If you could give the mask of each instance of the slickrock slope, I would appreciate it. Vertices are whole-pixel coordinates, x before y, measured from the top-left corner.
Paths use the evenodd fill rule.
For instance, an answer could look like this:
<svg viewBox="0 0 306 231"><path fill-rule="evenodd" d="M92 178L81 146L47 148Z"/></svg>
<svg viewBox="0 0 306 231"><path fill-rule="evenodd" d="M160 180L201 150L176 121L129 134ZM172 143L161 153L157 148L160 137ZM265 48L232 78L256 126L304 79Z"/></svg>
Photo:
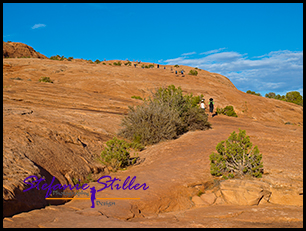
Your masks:
<svg viewBox="0 0 306 231"><path fill-rule="evenodd" d="M185 66L175 67L171 66L149 69L131 66L117 66L109 65L112 61L105 61L106 65L101 64L91 64L84 60L60 61L34 58L22 59L11 59L3 60L3 188L4 216L10 216L19 213L11 218L4 218L4 227L273 227L302 227L303 163L303 107L294 104L247 94L240 91L224 76L198 69L198 76L174 74L182 69L187 73L193 68ZM151 146L138 154L145 161L124 171L111 173L96 160L106 141L114 136L120 128L121 120L128 110L128 106L142 104L140 100L132 99L131 95L146 97L157 87L170 85L181 86L184 92L196 95L203 94L205 99L214 98L216 107L234 106L239 118L219 116L209 119L212 124L213 130L190 132L177 139ZM230 133L244 128L254 144L258 145L263 157L265 173L262 179L254 180L263 186L257 193L258 187L250 193L244 189L245 182L234 181L229 184L220 184L206 188L214 181L209 172L209 156L219 142L228 138ZM129 200L115 201L116 205L110 207L102 206L91 209L89 200L74 200L62 205L53 205L42 208L50 203L58 204L62 201L55 201L51 203L43 198L45 191L33 189L24 193L24 178L31 175L44 176L49 183L54 175L57 183L64 184L72 183L74 179L83 179L89 175L96 181L100 176L109 174L124 179L128 176L137 176L137 182L146 183L151 187L146 191L103 191L98 193L96 197L141 197L138 201ZM262 193L256 207L247 206L255 201L258 193ZM50 77L53 83L39 82L40 77ZM207 197L197 198L199 190L206 191ZM248 199L244 202L233 196L239 194ZM272 214L270 219L262 219L264 213ZM98 188L102 187L96 182L91 182ZM248 186L251 190L254 184L250 182ZM241 188L239 192L234 190Z"/></svg>

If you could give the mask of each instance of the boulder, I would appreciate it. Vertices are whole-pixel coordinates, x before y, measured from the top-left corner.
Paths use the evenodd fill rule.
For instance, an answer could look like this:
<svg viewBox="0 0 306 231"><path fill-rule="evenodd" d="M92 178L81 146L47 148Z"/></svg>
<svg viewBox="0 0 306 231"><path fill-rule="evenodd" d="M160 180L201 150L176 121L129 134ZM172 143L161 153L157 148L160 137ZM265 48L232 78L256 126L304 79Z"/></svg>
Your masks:
<svg viewBox="0 0 306 231"><path fill-rule="evenodd" d="M288 187L272 187L271 190L272 194L270 200L269 200L271 203L284 205L288 205L303 206L303 190L302 188Z"/></svg>
<svg viewBox="0 0 306 231"><path fill-rule="evenodd" d="M242 180L236 179L234 180L228 180L220 182L220 188L222 196L225 202L229 204L246 205L257 205L261 202L266 201L264 202L268 202L271 195L270 187L268 183L263 182L255 180Z"/></svg>
<svg viewBox="0 0 306 231"><path fill-rule="evenodd" d="M210 205L205 201L204 201L198 196L193 196L192 198L192 202L193 202L195 206L205 206Z"/></svg>
<svg viewBox="0 0 306 231"><path fill-rule="evenodd" d="M216 195L213 193L204 193L206 194L202 194L200 197L203 201L210 205L214 203L216 200Z"/></svg>

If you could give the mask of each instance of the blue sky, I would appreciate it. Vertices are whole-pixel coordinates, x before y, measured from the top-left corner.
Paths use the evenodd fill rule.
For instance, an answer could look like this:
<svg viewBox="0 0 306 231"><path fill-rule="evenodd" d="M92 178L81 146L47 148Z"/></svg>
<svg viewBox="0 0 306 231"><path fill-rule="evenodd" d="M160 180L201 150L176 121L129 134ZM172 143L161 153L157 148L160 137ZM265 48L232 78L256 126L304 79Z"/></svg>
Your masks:
<svg viewBox="0 0 306 231"><path fill-rule="evenodd" d="M94 60L115 60L138 60L163 64L178 64L196 67L212 72L219 73L229 78L239 90L244 91L251 90L262 94L274 92L282 95L289 91L297 90L303 95L303 3L297 3L265 3L261 4L221 3L217 4L195 3L90 3L3 3L3 41L21 42L33 47L37 51L49 57L58 54L62 56Z"/></svg>

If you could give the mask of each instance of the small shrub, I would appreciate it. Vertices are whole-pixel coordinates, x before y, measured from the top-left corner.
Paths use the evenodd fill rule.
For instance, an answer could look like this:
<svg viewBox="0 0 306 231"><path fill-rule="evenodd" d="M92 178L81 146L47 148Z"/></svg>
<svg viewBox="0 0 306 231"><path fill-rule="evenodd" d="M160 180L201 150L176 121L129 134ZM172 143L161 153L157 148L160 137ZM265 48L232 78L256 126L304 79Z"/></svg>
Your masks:
<svg viewBox="0 0 306 231"><path fill-rule="evenodd" d="M123 140L117 139L115 136L113 139L106 142L106 147L102 150L101 155L101 159L100 157L99 161L106 165L111 167L113 171L117 171L118 169L123 168L131 164L135 164L136 158L133 159L133 161L130 161L130 150L131 148L139 150L141 150L144 148L142 145L135 143L129 143Z"/></svg>
<svg viewBox="0 0 306 231"><path fill-rule="evenodd" d="M204 130L209 129L211 125L207 120L207 116L205 112L199 108L198 104L199 100L199 96L186 95L184 96L180 87L176 89L174 85L171 85L166 88L159 88L156 92L152 94L153 98L145 101L144 104L135 107L129 107L129 113L122 121L123 129L117 134L131 140L136 141L144 145L154 144L164 140L174 139L186 132L194 130Z"/></svg>
<svg viewBox="0 0 306 231"><path fill-rule="evenodd" d="M137 141L134 141L130 143L129 144L130 148L131 148L137 151L141 151L145 149L145 148L146 147L141 144L136 140Z"/></svg>
<svg viewBox="0 0 306 231"><path fill-rule="evenodd" d="M152 144L157 143L164 140L172 139L177 137L176 125L180 123L179 115L175 112L170 110L166 105L160 105L157 103L150 103L146 102L142 105L138 106L135 108L130 107L128 116L124 118L122 124L125 128L118 134L136 142L137 141L144 145Z"/></svg>
<svg viewBox="0 0 306 231"><path fill-rule="evenodd" d="M234 110L233 106L227 106L224 108L217 108L216 111L217 114L223 114L228 116L237 117L238 117L238 116Z"/></svg>
<svg viewBox="0 0 306 231"><path fill-rule="evenodd" d="M250 175L258 178L262 177L263 167L262 159L262 155L259 151L257 146L253 147L253 145L250 140L249 136L246 136L246 130L240 130L238 135L233 131L226 141L221 141L216 147L217 153L213 153L209 156L210 160L210 173L215 176L222 176L224 179L231 178L238 176L241 177L241 176Z"/></svg>
<svg viewBox="0 0 306 231"><path fill-rule="evenodd" d="M131 62L129 60L128 62L123 65L130 66L131 66Z"/></svg>
<svg viewBox="0 0 306 231"><path fill-rule="evenodd" d="M191 71L187 74L197 76L198 72L195 70L189 70Z"/></svg>
<svg viewBox="0 0 306 231"><path fill-rule="evenodd" d="M255 93L257 92L249 90L247 91L246 92L246 93L255 95L260 96L262 95L259 93Z"/></svg>
<svg viewBox="0 0 306 231"><path fill-rule="evenodd" d="M142 100L143 100L142 97L138 96L132 96L131 98Z"/></svg>
<svg viewBox="0 0 306 231"><path fill-rule="evenodd" d="M190 100L191 104L192 107L196 107L204 97L202 93L200 96L193 96L193 94L191 94L189 95L184 96L189 99L187 100Z"/></svg>
<svg viewBox="0 0 306 231"><path fill-rule="evenodd" d="M97 59L95 62L97 64L99 64L101 61Z"/></svg>
<svg viewBox="0 0 306 231"><path fill-rule="evenodd" d="M118 62L114 62L113 65L117 66L121 66L121 62L119 60Z"/></svg>
<svg viewBox="0 0 306 231"><path fill-rule="evenodd" d="M174 65L174 67L179 67L179 65Z"/></svg>
<svg viewBox="0 0 306 231"><path fill-rule="evenodd" d="M104 62L101 64L106 65L106 63Z"/></svg>
<svg viewBox="0 0 306 231"><path fill-rule="evenodd" d="M41 77L39 80L39 82L44 82L53 83L53 81L49 78L51 77Z"/></svg>
<svg viewBox="0 0 306 231"><path fill-rule="evenodd" d="M51 56L50 59L53 60L60 60L60 56L58 55L54 56Z"/></svg>
<svg viewBox="0 0 306 231"><path fill-rule="evenodd" d="M143 63L141 67L144 68L150 68L155 66L153 64L145 65Z"/></svg>
<svg viewBox="0 0 306 231"><path fill-rule="evenodd" d="M203 193L200 189L197 194L198 197L199 195L199 197L204 194L204 191Z"/></svg>

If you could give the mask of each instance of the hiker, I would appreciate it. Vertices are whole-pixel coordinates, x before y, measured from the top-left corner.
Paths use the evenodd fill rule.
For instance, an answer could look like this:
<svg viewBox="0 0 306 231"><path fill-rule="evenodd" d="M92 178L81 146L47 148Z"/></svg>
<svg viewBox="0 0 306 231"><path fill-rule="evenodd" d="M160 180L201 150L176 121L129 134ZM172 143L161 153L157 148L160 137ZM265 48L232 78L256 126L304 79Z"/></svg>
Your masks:
<svg viewBox="0 0 306 231"><path fill-rule="evenodd" d="M175 74L177 74L177 70L176 69Z"/></svg>
<svg viewBox="0 0 306 231"><path fill-rule="evenodd" d="M205 106L204 99L202 99L200 104L200 108L204 110L205 113Z"/></svg>
<svg viewBox="0 0 306 231"><path fill-rule="evenodd" d="M213 114L214 106L213 98L210 98L209 101L209 108L211 115ZM213 117L213 116L212 115L212 117Z"/></svg>
<svg viewBox="0 0 306 231"><path fill-rule="evenodd" d="M165 69L166 69L165 65L164 68Z"/></svg>
<svg viewBox="0 0 306 231"><path fill-rule="evenodd" d="M135 69L136 67L136 65L138 64L134 64Z"/></svg>
<svg viewBox="0 0 306 231"><path fill-rule="evenodd" d="M182 76L184 73L182 69L181 72Z"/></svg>
<svg viewBox="0 0 306 231"><path fill-rule="evenodd" d="M159 68L159 64L157 64L157 68Z"/></svg>

